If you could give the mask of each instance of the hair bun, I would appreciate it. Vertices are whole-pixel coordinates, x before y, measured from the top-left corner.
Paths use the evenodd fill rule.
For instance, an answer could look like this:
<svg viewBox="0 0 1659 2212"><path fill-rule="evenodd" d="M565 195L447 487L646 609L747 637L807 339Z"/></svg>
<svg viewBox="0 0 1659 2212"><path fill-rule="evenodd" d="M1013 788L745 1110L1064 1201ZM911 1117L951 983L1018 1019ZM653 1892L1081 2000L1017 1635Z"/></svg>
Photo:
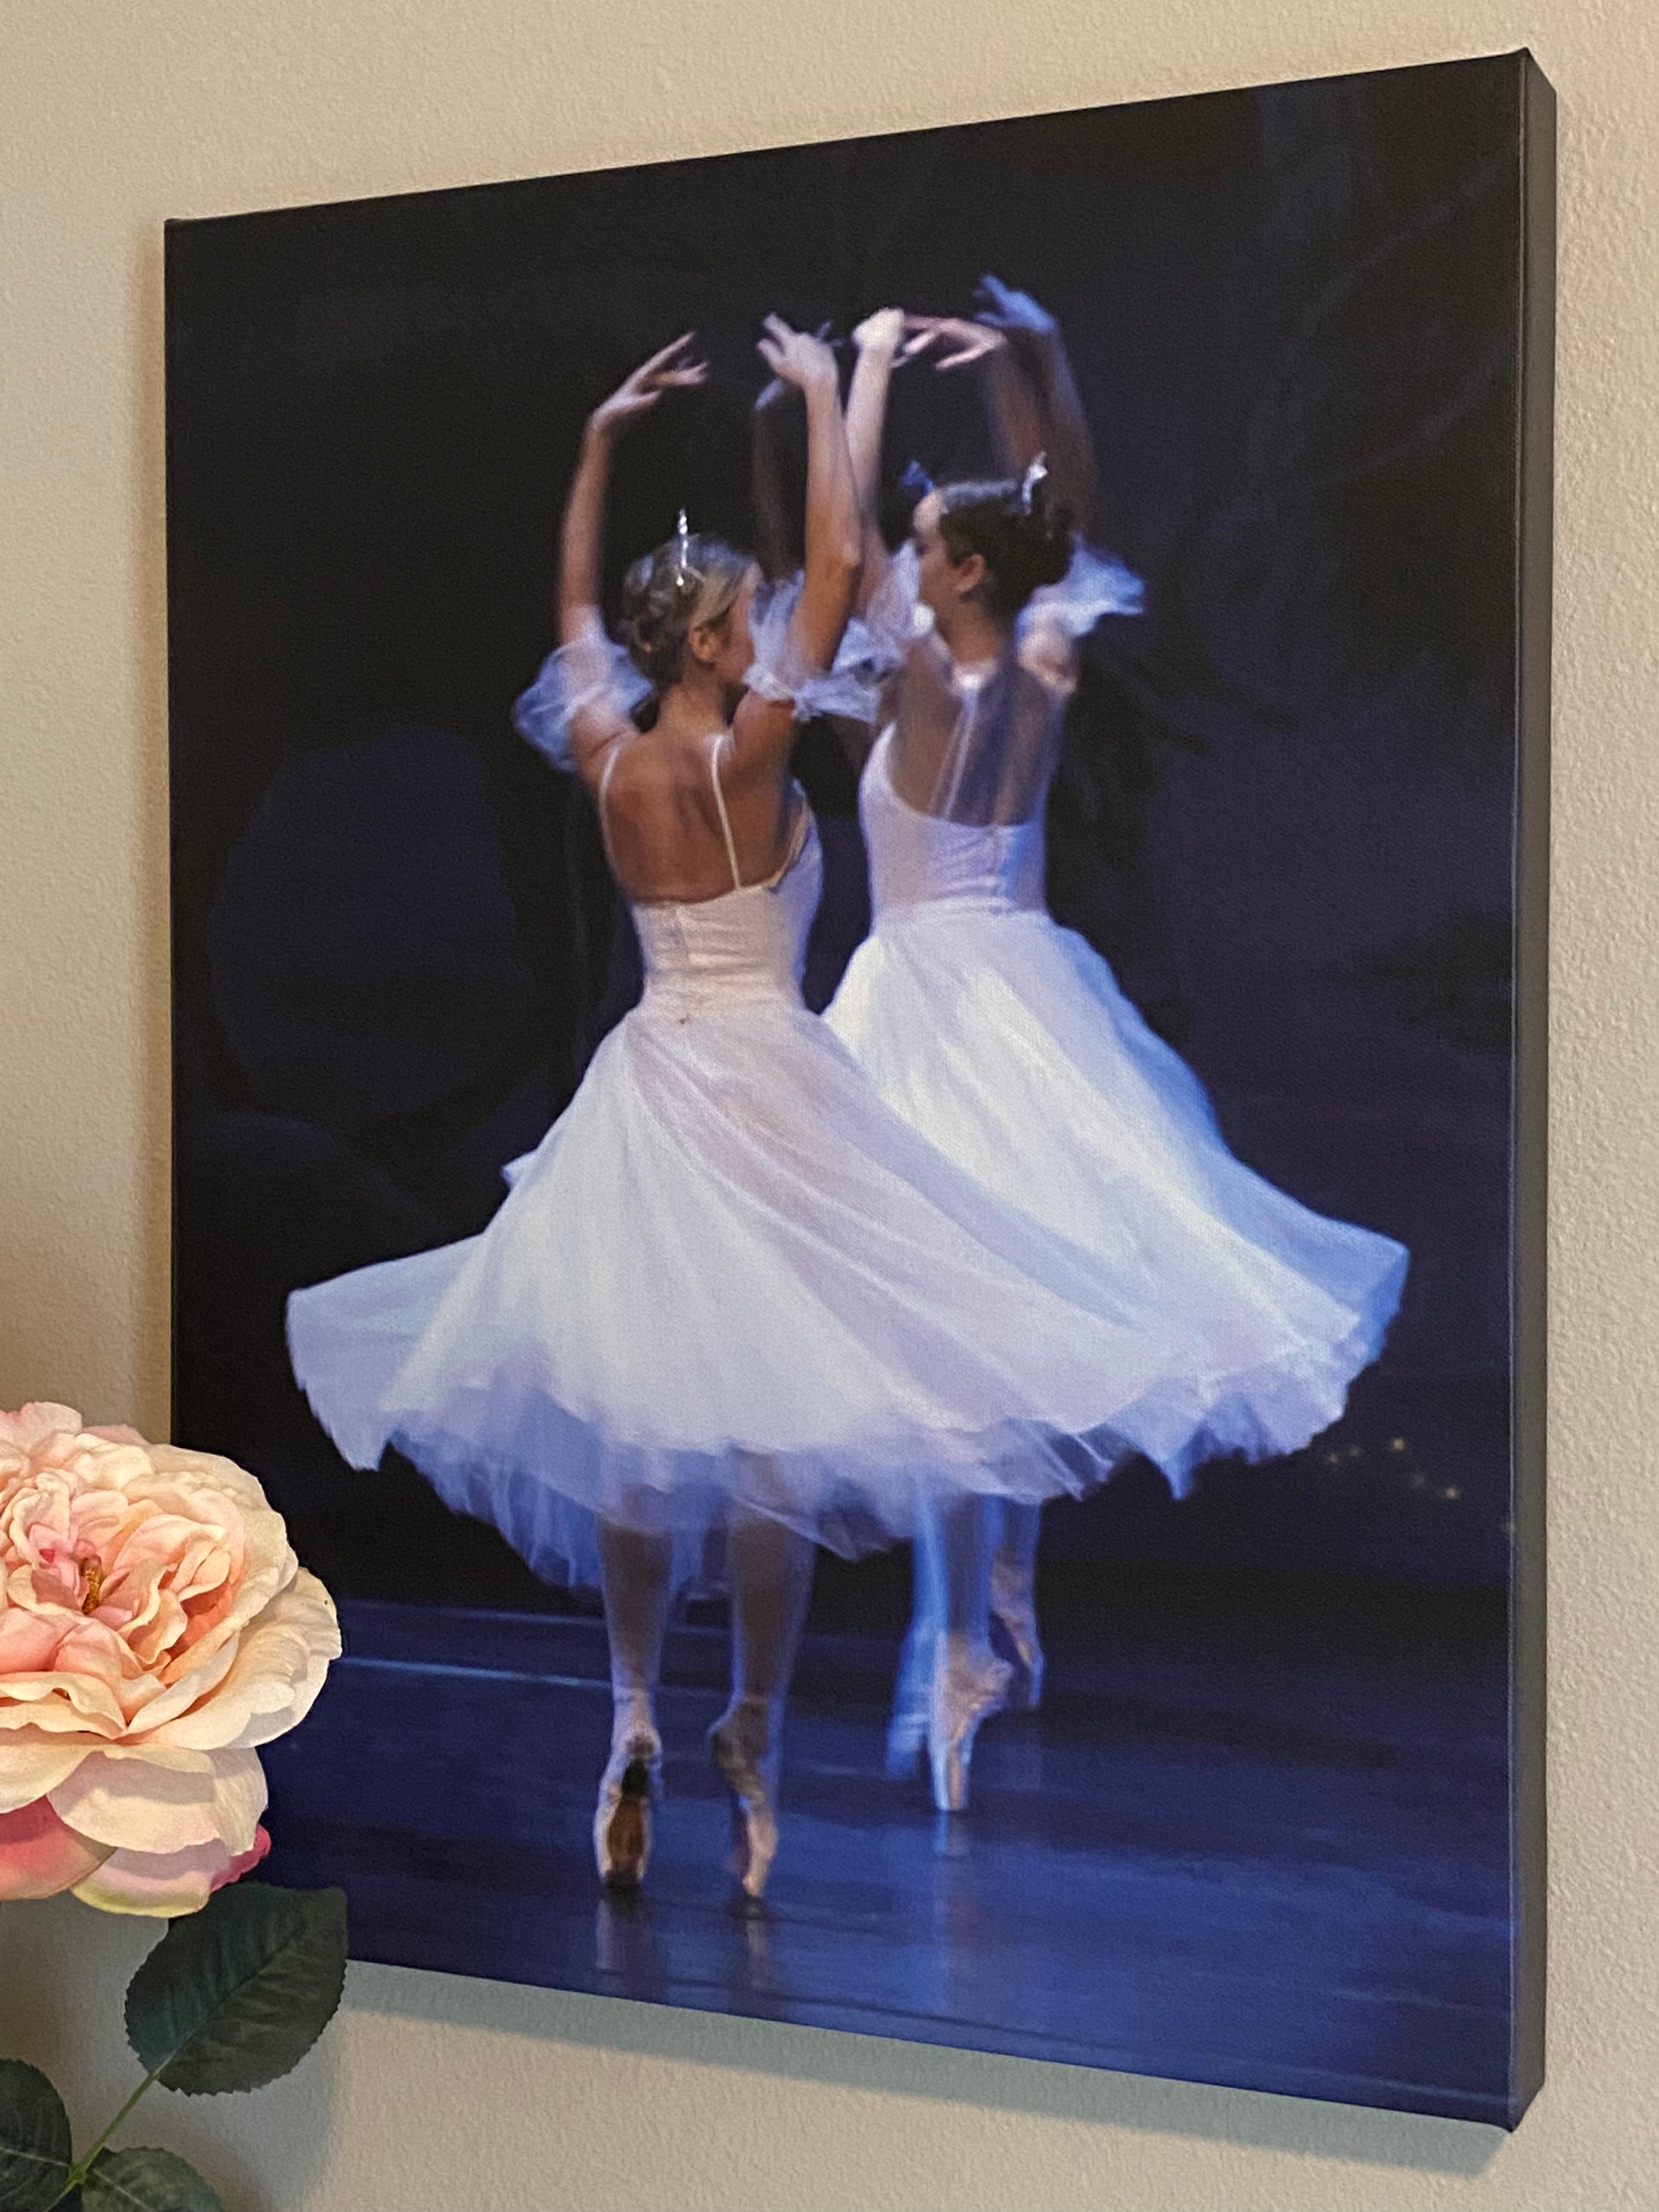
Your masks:
<svg viewBox="0 0 1659 2212"><path fill-rule="evenodd" d="M1072 515L1054 495L1050 473L1033 468L1020 481L958 483L946 487L941 495L940 531L953 557L958 561L977 552L988 568L985 600L992 611L1007 621L1018 616L1036 589L1059 582L1068 571L1073 554Z"/></svg>

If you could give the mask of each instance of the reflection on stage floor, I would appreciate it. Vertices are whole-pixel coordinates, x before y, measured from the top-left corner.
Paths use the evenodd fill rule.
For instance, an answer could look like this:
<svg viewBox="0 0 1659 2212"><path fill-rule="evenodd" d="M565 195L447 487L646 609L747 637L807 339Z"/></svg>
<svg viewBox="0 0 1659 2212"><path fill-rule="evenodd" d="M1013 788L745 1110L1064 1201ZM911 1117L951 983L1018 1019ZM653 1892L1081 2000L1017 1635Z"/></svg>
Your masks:
<svg viewBox="0 0 1659 2212"><path fill-rule="evenodd" d="M885 1779L880 1752L895 1649L891 1638L814 1631L804 1651L787 1750L782 1847L764 1906L744 1907L724 1868L728 1807L702 1746L724 1696L725 1634L712 1622L674 1632L660 1712L667 1755L647 1890L637 1899L605 1897L592 1873L590 1820L610 1727L602 1628L594 1619L352 1602L343 1607L348 1649L307 1726L269 1749L274 1879L347 1887L356 1956L914 2039L1495 2121L1504 2119L1509 1950L1502 1603L1481 1593L1299 1590L1242 1577L1104 1578L1094 1600L1052 1611L1049 1691L1040 1715L996 1719L981 1733L968 1814L936 1816L920 1781Z"/></svg>

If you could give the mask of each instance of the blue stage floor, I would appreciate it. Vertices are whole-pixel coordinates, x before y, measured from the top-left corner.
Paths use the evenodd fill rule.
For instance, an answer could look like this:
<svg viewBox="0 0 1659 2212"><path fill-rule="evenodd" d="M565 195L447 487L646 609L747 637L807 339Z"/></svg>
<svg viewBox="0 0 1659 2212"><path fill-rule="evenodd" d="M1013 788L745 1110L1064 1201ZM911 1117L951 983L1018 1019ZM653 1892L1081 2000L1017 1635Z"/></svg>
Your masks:
<svg viewBox="0 0 1659 2212"><path fill-rule="evenodd" d="M1273 1589L1218 1578L1180 1596L1141 1586L1054 1625L1048 1698L1039 1717L994 1722L981 1735L971 1811L951 1820L933 1814L921 1785L884 1779L879 1753L894 1647L884 1638L813 1634L803 1656L787 1759L784 1841L764 1908L743 1909L724 1870L727 1806L701 1747L724 1694L725 1636L713 1626L675 1632L661 1714L668 1754L647 1893L633 1901L599 1891L589 1844L594 1787L609 1739L602 1630L592 1620L348 1603L347 1652L307 1725L269 1750L274 1879L347 1887L356 1956L820 2026L1502 2123L1508 2115L1507 1833L1502 1608L1480 1595L1288 1605Z"/></svg>

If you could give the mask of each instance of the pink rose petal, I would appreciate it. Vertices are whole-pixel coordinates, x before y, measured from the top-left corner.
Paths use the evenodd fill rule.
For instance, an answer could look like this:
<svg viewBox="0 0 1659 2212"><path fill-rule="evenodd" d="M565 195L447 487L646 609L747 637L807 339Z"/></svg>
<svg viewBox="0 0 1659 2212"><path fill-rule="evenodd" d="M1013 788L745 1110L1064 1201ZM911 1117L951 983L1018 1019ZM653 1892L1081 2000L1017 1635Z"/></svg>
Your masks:
<svg viewBox="0 0 1659 2212"><path fill-rule="evenodd" d="M94 1844L66 1825L44 1798L17 1810L0 1814L0 1900L43 1899L72 1887L87 1878L110 1856L109 1847Z"/></svg>
<svg viewBox="0 0 1659 2212"><path fill-rule="evenodd" d="M264 1856L270 1839L261 1826L249 1851L233 1856L222 1844L210 1844L163 1855L118 1849L75 1887L75 1895L82 1902L104 1911L146 1917L176 1917L201 1910L214 1890L240 1878Z"/></svg>
<svg viewBox="0 0 1659 2212"><path fill-rule="evenodd" d="M210 1879L210 1889L215 1891L240 1879L263 1861L270 1851L271 1841L268 1830L261 1824L256 1828L253 1845L250 1849L230 1858L224 1868Z"/></svg>
<svg viewBox="0 0 1659 2212"><path fill-rule="evenodd" d="M31 1455L49 1437L58 1433L75 1434L81 1431L80 1415L72 1408L50 1401L31 1401L13 1413L0 1412L0 1442L14 1444Z"/></svg>

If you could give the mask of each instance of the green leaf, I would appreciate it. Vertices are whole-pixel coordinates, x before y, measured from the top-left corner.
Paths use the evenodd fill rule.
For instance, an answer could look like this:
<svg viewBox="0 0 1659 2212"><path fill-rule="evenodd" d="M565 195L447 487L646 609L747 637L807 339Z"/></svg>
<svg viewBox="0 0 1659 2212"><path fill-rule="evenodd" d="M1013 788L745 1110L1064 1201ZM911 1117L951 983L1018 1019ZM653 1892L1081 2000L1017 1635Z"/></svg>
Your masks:
<svg viewBox="0 0 1659 2212"><path fill-rule="evenodd" d="M263 2086L290 2070L317 2039L340 2002L346 1959L345 1897L338 1888L307 1892L246 1881L216 1891L200 1911L177 1918L137 1970L128 1990L125 2013L128 2039L143 2065L167 2087L189 2094L246 2091Z"/></svg>
<svg viewBox="0 0 1659 2212"><path fill-rule="evenodd" d="M66 2185L71 2152L70 2126L64 2106L47 2077L36 2068L17 2060L0 2060L0 2212L42 2212L58 2200Z"/></svg>
<svg viewBox="0 0 1659 2212"><path fill-rule="evenodd" d="M150 2147L101 2151L94 2161L82 2189L82 2212L224 2212L222 2200L195 2169L171 2152Z"/></svg>

